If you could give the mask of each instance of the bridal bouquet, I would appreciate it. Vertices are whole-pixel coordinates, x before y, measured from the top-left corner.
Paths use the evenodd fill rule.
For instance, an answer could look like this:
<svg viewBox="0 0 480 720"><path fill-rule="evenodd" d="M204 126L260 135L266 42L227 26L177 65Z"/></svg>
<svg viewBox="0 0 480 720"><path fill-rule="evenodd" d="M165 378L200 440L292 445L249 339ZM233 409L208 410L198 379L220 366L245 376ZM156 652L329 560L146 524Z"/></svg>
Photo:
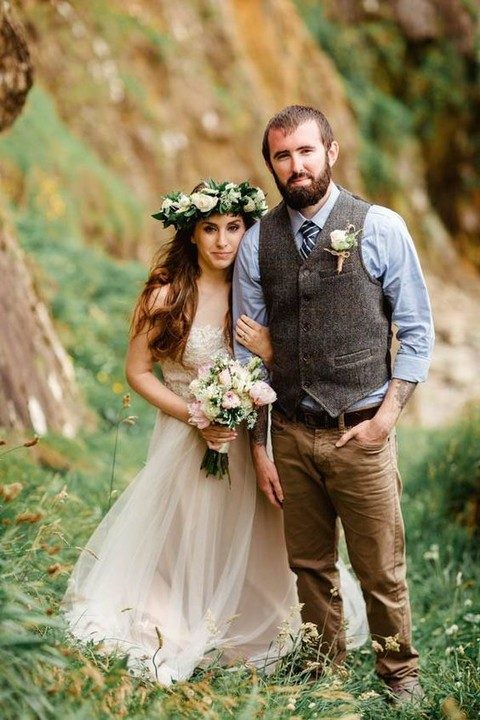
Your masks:
<svg viewBox="0 0 480 720"><path fill-rule="evenodd" d="M201 430L213 423L223 425L233 430L245 420L249 430L254 426L257 418L256 408L272 403L276 398L276 394L267 383L260 379L262 361L257 357L252 358L245 366L223 353L215 355L209 364L199 368L197 378L192 381L189 388L196 401L189 404L190 423ZM202 461L201 468L206 470L207 474L218 478L229 477L228 466L228 443L225 443L218 451L208 448Z"/></svg>

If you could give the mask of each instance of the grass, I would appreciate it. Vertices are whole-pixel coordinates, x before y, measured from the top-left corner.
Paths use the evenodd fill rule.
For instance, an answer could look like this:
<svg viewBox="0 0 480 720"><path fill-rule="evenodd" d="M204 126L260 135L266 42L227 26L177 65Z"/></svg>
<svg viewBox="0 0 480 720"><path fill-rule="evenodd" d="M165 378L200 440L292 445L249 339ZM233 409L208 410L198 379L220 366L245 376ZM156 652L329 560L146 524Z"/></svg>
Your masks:
<svg viewBox="0 0 480 720"><path fill-rule="evenodd" d="M411 593L413 603L415 643L421 653L422 673L428 701L422 711L412 708L397 710L384 703L382 686L373 673L371 649L365 646L351 654L346 678L330 677L310 685L287 664L269 679L246 667L226 672L213 657L210 668L198 670L192 681L164 689L129 676L123 658L99 655L95 647L72 646L66 640L58 608L70 568L108 503L112 455L117 427L119 436L114 490L119 491L140 466L146 443L146 427L141 434L136 426L110 424L100 434L71 441L48 436L33 448L23 448L0 459L3 485L22 484L15 498L1 504L0 544L3 585L0 594L0 688L3 718L151 718L321 718L355 720L433 718L476 718L480 710L479 648L480 620L480 599L477 591L480 573L471 533L438 507L433 515L434 486L442 499L447 478L438 475L422 487L419 478L433 443L439 468L443 468L437 443L443 447L462 434L457 427L446 433L442 446L437 434L404 432L401 438L402 464L406 481L404 503L407 527ZM52 449L68 461L62 470L47 465ZM117 414L124 411L120 398L115 398ZM467 715L453 714L461 707ZM128 412L137 412L136 401ZM416 443L419 455L414 460Z"/></svg>

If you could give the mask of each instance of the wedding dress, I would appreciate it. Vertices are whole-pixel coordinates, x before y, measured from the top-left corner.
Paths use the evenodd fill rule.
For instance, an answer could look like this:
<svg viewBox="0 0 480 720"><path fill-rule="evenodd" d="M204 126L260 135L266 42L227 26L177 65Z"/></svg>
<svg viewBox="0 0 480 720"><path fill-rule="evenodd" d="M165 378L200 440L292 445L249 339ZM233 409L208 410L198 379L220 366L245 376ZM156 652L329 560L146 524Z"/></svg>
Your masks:
<svg viewBox="0 0 480 720"><path fill-rule="evenodd" d="M234 663L245 660L267 669L279 654L274 642L282 622L289 621L293 634L300 625L295 579L287 562L281 514L257 488L245 430L239 428L237 439L229 447L230 482L207 476L199 469L206 446L197 429L159 411L150 442L146 464L103 519L77 561L62 604L71 634L83 641L102 641L105 648L127 653L132 669L142 668L164 685L187 678L212 650L220 650L222 662ZM222 327L193 325L185 351L184 366L170 359L162 362L164 383L178 395L190 399L188 385L196 375L196 369L225 347ZM357 645L364 640L366 629L364 604L357 584L342 565L341 584L348 630Z"/></svg>

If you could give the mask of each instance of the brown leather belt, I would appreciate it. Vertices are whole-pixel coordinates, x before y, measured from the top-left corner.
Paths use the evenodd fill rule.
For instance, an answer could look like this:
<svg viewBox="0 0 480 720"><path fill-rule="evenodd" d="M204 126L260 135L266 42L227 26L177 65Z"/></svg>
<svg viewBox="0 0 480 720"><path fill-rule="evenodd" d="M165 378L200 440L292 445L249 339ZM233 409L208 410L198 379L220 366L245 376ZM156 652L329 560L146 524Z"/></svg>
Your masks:
<svg viewBox="0 0 480 720"><path fill-rule="evenodd" d="M306 427L318 429L343 429L343 427L352 427L363 421L371 419L376 413L379 406L375 406L343 414L337 417L332 417L325 412L309 410L302 408L298 408L295 415L295 420L303 423Z"/></svg>

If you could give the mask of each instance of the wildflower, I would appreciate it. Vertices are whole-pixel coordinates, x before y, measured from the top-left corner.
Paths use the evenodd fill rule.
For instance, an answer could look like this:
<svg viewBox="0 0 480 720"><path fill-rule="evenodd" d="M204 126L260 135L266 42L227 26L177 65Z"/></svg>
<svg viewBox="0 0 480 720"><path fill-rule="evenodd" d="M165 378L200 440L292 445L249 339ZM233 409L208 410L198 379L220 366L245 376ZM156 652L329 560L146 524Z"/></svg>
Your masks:
<svg viewBox="0 0 480 720"><path fill-rule="evenodd" d="M190 699L193 699L195 696L195 692L191 687L187 687L184 691L185 695Z"/></svg>
<svg viewBox="0 0 480 720"><path fill-rule="evenodd" d="M122 423L129 425L135 425L138 418L138 416L137 416L132 415L127 417L122 420Z"/></svg>
<svg viewBox="0 0 480 720"><path fill-rule="evenodd" d="M384 650L383 646L378 641L374 640L372 640L372 649L377 653L383 652Z"/></svg>
<svg viewBox="0 0 480 720"><path fill-rule="evenodd" d="M445 717L449 720L467 720L467 716L460 708L456 700L452 697L448 695L443 701L441 708Z"/></svg>
<svg viewBox="0 0 480 720"><path fill-rule="evenodd" d="M46 543L42 543L40 546L42 550L44 550L47 554L52 555L56 554L61 550L61 546L59 545L54 545L50 546Z"/></svg>
<svg viewBox="0 0 480 720"><path fill-rule="evenodd" d="M445 633L447 636L451 636L457 633L459 628L457 624L454 623L449 627L445 629Z"/></svg>
<svg viewBox="0 0 480 720"><path fill-rule="evenodd" d="M438 544L432 544L429 549L423 554L423 558L426 560L438 561L439 559L439 548Z"/></svg>
<svg viewBox="0 0 480 720"><path fill-rule="evenodd" d="M473 603L473 602L470 598L466 598L468 599L465 599L464 604L465 607L471 607Z"/></svg>
<svg viewBox="0 0 480 720"><path fill-rule="evenodd" d="M315 642L319 637L317 625L311 622L307 622L301 624L300 629L302 642L309 644Z"/></svg>
<svg viewBox="0 0 480 720"><path fill-rule="evenodd" d="M26 447L32 447L36 445L39 441L39 437L38 436L34 436L34 438L30 440L23 443L23 446Z"/></svg>
<svg viewBox="0 0 480 720"><path fill-rule="evenodd" d="M158 645L157 650L160 650L163 646L163 637L158 627L156 626L155 625L155 630L157 638Z"/></svg>
<svg viewBox="0 0 480 720"><path fill-rule="evenodd" d="M361 695L357 696L359 700L364 701L378 697L379 697L379 694L374 690L364 691Z"/></svg>
<svg viewBox="0 0 480 720"><path fill-rule="evenodd" d="M26 512L19 514L16 518L16 524L23 523L35 523L39 521L44 517L43 513L39 512L33 513L35 512Z"/></svg>
<svg viewBox="0 0 480 720"><path fill-rule="evenodd" d="M469 623L476 624L480 623L480 614L467 613L464 617L464 620Z"/></svg>
<svg viewBox="0 0 480 720"><path fill-rule="evenodd" d="M398 633L394 635L396 636L389 636L385 638L385 649L388 651L400 652L400 645L398 641L399 636Z"/></svg>
<svg viewBox="0 0 480 720"><path fill-rule="evenodd" d="M204 696L203 696L202 700L207 706L212 705L212 701L213 702L211 697L207 695L206 695Z"/></svg>
<svg viewBox="0 0 480 720"><path fill-rule="evenodd" d="M312 703L309 703L308 707L309 709L313 709L316 705L315 702L310 702Z"/></svg>
<svg viewBox="0 0 480 720"><path fill-rule="evenodd" d="M122 402L123 408L129 408L131 404L130 399L130 394L128 393L124 395L123 398Z"/></svg>
<svg viewBox="0 0 480 720"><path fill-rule="evenodd" d="M456 579L455 583L456 587L460 587L462 582L462 573L463 572L459 571L456 576Z"/></svg>
<svg viewBox="0 0 480 720"><path fill-rule="evenodd" d="M216 623L215 617L210 609L206 610L205 618L207 631L208 631L210 636L213 637L219 635L220 631Z"/></svg>
<svg viewBox="0 0 480 720"><path fill-rule="evenodd" d="M0 485L0 497L4 499L6 503L13 500L20 494L23 489L23 484L17 482L7 485Z"/></svg>
<svg viewBox="0 0 480 720"><path fill-rule="evenodd" d="M337 587L334 587L330 589L330 595L333 597L338 597L339 593L339 592Z"/></svg>
<svg viewBox="0 0 480 720"><path fill-rule="evenodd" d="M456 649L458 654L460 655L464 655L465 653L465 649L463 645L458 645Z"/></svg>
<svg viewBox="0 0 480 720"><path fill-rule="evenodd" d="M296 703L296 698L292 696L288 698L288 703L291 704L295 705Z"/></svg>
<svg viewBox="0 0 480 720"><path fill-rule="evenodd" d="M56 495L54 499L58 502L60 503L64 503L68 497L68 493L66 489L66 485L64 485L61 491Z"/></svg>
<svg viewBox="0 0 480 720"><path fill-rule="evenodd" d="M294 711L295 709L295 704L291 703L288 703L286 707L287 711L288 710Z"/></svg>
<svg viewBox="0 0 480 720"><path fill-rule="evenodd" d="M454 647L452 646L448 646L445 650L445 655L448 656L454 651Z"/></svg>

